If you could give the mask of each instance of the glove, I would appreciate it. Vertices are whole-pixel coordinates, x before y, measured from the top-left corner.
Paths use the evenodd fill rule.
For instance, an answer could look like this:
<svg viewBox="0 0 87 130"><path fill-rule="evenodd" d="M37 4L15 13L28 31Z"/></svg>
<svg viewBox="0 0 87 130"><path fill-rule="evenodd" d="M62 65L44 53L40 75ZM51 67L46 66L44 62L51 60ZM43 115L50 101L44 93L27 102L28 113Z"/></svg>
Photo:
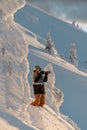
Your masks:
<svg viewBox="0 0 87 130"><path fill-rule="evenodd" d="M45 71L45 74L50 74L50 71Z"/></svg>

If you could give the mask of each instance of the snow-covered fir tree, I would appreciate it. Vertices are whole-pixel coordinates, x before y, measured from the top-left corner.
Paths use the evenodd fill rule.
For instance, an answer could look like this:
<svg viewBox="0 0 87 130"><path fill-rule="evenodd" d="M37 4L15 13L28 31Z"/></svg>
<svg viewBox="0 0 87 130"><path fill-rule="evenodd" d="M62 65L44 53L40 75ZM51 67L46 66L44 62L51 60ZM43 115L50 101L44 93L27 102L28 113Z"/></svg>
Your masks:
<svg viewBox="0 0 87 130"><path fill-rule="evenodd" d="M52 40L50 33L48 31L47 36L45 48L49 53L53 55L57 55L58 57L58 53L56 49L55 50L55 46Z"/></svg>
<svg viewBox="0 0 87 130"><path fill-rule="evenodd" d="M76 46L73 42L70 47L70 51L69 62L76 66L78 66L78 60L77 55Z"/></svg>
<svg viewBox="0 0 87 130"><path fill-rule="evenodd" d="M74 20L72 23L72 25L74 25L75 27L76 24Z"/></svg>
<svg viewBox="0 0 87 130"><path fill-rule="evenodd" d="M48 32L47 36L45 49L48 50L49 53L51 53L52 49L53 46L54 48L54 45L52 41L50 33Z"/></svg>

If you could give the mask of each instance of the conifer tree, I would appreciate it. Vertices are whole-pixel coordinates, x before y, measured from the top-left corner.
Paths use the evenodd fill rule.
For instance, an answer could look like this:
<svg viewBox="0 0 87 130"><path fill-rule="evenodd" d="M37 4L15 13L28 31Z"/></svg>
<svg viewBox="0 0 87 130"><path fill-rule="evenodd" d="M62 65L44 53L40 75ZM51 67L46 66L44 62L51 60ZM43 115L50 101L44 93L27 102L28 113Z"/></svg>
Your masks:
<svg viewBox="0 0 87 130"><path fill-rule="evenodd" d="M75 43L71 44L70 50L69 63L70 61L73 65L78 66L78 64L77 53L75 44L73 44Z"/></svg>
<svg viewBox="0 0 87 130"><path fill-rule="evenodd" d="M45 49L48 50L49 53L53 52L52 51L52 47L55 47L51 38L51 36L49 32L48 31L47 37Z"/></svg>

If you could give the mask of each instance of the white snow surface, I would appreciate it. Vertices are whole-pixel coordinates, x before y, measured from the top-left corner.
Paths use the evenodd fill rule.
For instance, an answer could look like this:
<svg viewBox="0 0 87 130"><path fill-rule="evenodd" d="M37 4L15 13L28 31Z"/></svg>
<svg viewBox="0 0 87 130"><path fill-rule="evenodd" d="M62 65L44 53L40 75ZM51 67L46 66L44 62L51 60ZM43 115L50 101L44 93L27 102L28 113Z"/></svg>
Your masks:
<svg viewBox="0 0 87 130"><path fill-rule="evenodd" d="M10 130L10 129L14 130L18 130L18 129L8 124L4 119L0 118L0 126L2 130L6 130L4 129Z"/></svg>
<svg viewBox="0 0 87 130"><path fill-rule="evenodd" d="M30 91L30 86L28 82L29 64L27 57L28 53L28 45L31 45L35 47L41 49L45 47L39 42L38 42L36 38L26 35L25 31L19 27L18 26L13 20L13 16L15 11L24 6L25 1L21 0L1 0L0 3L0 49L4 48L5 50L4 52L0 51L0 130L6 130L4 129L11 130L34 130L32 129L39 130L79 130L79 129L75 123L70 119L59 112L59 107L63 101L63 94L60 90L55 87L55 75L53 69L52 64L48 64L45 69L46 70L50 69L51 73L49 76L49 79L47 84L46 95L47 95L46 104L43 108L31 106L30 104L33 99L31 98ZM42 58L44 57L50 60L56 64L67 69L67 67L70 67L70 64L66 66L58 57L55 57L55 61L54 58L50 58L50 57L51 56L46 53L40 52L33 50L33 53L39 55L40 53ZM72 65L71 70L74 70L77 74L78 70L74 67ZM81 74L85 76L86 75L80 72L79 72L81 76ZM51 81L54 80L54 82Z"/></svg>
<svg viewBox="0 0 87 130"><path fill-rule="evenodd" d="M50 55L40 51L31 49L32 50L30 50L33 55L37 55L37 56L42 58L43 59L44 59L50 62L50 61L55 64L62 67L75 73L79 75L87 77L87 73L79 70L73 65L66 61L57 56L53 57L55 56Z"/></svg>

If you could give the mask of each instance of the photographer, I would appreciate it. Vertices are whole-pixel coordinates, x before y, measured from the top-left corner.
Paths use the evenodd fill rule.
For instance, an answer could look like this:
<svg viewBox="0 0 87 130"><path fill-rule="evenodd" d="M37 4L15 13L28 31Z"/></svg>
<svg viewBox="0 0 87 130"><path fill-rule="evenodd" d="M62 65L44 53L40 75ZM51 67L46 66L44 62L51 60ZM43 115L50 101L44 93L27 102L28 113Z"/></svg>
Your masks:
<svg viewBox="0 0 87 130"><path fill-rule="evenodd" d="M40 67L39 66L35 66L32 74L32 78L34 93L35 97L35 101L30 104L34 106L39 106L43 107L43 106L45 103L45 93L44 82L47 82L48 77L48 73L51 73L48 71L42 71Z"/></svg>

